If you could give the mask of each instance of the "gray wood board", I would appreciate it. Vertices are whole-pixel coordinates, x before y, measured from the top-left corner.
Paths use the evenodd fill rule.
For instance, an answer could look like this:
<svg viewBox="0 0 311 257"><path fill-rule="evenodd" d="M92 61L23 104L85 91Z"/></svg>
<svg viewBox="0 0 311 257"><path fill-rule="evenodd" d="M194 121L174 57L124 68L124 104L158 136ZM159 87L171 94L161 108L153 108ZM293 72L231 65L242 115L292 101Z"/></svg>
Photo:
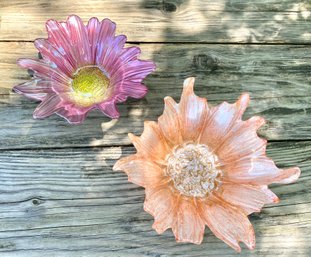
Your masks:
<svg viewBox="0 0 311 257"><path fill-rule="evenodd" d="M118 33L127 34L129 41L152 42L198 42L245 43L311 43L311 33L310 29L311 23L311 6L310 1L282 1L278 0L268 1L241 1L222 0L218 1L182 0L160 0L142 1L122 0L118 1L110 0L103 1L99 0L77 1L73 4L68 1L58 0L53 1L45 0L33 1L15 0L13 5L11 0L1 0L0 6L1 18L0 40L24 40L29 41L39 37L46 37L44 22L49 19L65 20L69 14L76 14L82 17L85 22L92 16L96 16L101 19L108 17L118 24Z"/></svg>
<svg viewBox="0 0 311 257"><path fill-rule="evenodd" d="M66 256L170 256L174 255L199 256L232 256L235 252L219 240L207 229L202 245L182 244L176 243L170 230L159 236L151 229L152 217L143 211L144 190L128 182L125 173L112 171L112 166L120 156L126 156L136 151L131 147L95 148L11 151L0 152L0 193L0 223L0 256L9 256ZM272 157L280 167L288 167L298 165L303 172L297 183L289 185L272 185L272 190L282 199L279 204L266 206L261 213L251 215L250 219L256 229L257 247L251 252L244 247L241 256L307 256L310 251L310 226L311 217L310 202L311 146L310 142L276 142L268 145L268 156Z"/></svg>

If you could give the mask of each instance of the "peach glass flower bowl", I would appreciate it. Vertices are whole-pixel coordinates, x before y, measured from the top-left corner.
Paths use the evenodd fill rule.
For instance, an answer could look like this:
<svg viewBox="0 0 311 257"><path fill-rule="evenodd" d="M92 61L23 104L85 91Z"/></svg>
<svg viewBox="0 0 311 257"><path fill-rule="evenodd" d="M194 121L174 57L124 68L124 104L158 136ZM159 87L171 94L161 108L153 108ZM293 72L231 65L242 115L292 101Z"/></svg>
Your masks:
<svg viewBox="0 0 311 257"><path fill-rule="evenodd" d="M144 131L140 137L129 134L131 140L137 150L136 154L120 159L114 166L114 170L122 170L127 173L129 181L144 187L146 195L144 206L145 211L154 216L153 228L159 233L163 233L167 229L171 227L177 241L200 244L203 239L205 224L220 239L237 251L241 251L239 241L244 242L249 249L253 249L255 245L255 236L253 228L247 216L254 212L259 212L264 204L276 203L280 200L266 185L273 183L291 183L297 180L300 174L300 168L278 169L270 158L265 155L267 141L257 136L256 130L265 123L264 119L260 117L253 117L243 122L242 116L249 102L249 94L244 94L233 104L223 103L214 107L208 106L206 99L196 96L193 91L194 78L190 78L185 81L182 96L178 105L171 97L165 97L165 107L163 115L159 117L158 123L150 121L145 122Z"/></svg>
<svg viewBox="0 0 311 257"><path fill-rule="evenodd" d="M17 60L20 66L34 71L34 77L31 81L15 86L13 90L30 98L42 101L33 113L34 118L45 118L55 113L64 118L70 123L75 124L81 123L91 109L98 109L107 116L111 118L119 118L119 113L115 103L124 102L128 97L141 98L147 93L147 88L142 84L142 80L155 69L155 64L150 61L139 60L140 49L136 47L123 48L127 39L125 35L115 36L116 25L107 18L100 22L97 18L91 18L86 26L78 16L73 15L68 17L67 22L58 22L54 20L48 20L46 24L48 39L36 39L34 43L42 56L43 60L25 59Z"/></svg>

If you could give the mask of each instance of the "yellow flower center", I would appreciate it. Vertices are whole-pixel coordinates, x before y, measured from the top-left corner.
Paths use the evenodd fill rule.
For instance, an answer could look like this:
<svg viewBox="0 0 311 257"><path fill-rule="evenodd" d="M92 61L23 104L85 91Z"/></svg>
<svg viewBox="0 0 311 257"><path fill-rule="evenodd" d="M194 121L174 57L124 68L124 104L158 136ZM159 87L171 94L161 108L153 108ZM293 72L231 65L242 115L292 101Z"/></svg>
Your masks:
<svg viewBox="0 0 311 257"><path fill-rule="evenodd" d="M81 106L86 107L99 103L105 100L109 94L107 94L108 92L110 81L106 75L105 75L103 70L96 66L87 66L79 69L74 73L73 78L71 84L72 91L70 94L70 98L77 104Z"/></svg>
<svg viewBox="0 0 311 257"><path fill-rule="evenodd" d="M202 144L195 144L189 143L175 148L172 153L168 155L166 173L172 180L176 189L183 195L194 197L203 197L219 186L220 182L220 178L222 173L220 169L218 169L220 165L217 156L211 152L207 146Z"/></svg>

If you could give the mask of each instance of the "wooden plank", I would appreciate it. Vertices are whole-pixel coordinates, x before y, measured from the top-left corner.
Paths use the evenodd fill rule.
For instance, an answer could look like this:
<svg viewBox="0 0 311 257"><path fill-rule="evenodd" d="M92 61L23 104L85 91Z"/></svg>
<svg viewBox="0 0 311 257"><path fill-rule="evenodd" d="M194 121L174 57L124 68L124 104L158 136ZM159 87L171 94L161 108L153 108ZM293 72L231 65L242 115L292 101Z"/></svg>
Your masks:
<svg viewBox="0 0 311 257"><path fill-rule="evenodd" d="M142 51L141 58L153 60L157 66L157 71L148 77L146 83L151 89L156 88L159 95L173 94L178 97L180 93L176 88L181 88L184 77L193 76L199 77L197 83L206 84L209 95L219 95L218 99L232 99L233 92L249 91L255 94L256 98L300 96L310 96L311 74L311 46L253 45L249 46L239 45L179 44L139 44ZM17 58L37 58L37 51L32 43L0 42L0 86L3 94L10 91L2 88L12 88L14 84L22 83L30 78L26 70L19 68L16 64Z"/></svg>
<svg viewBox="0 0 311 257"><path fill-rule="evenodd" d="M268 123L259 133L270 140L291 140L310 139L310 129L311 125L310 112L311 58L309 46L268 46L212 45L198 44L184 45L164 44L141 44L143 59L153 59L158 67L157 71L148 77L145 82L150 90L146 98L140 101L130 101L125 105L120 105L122 116L118 121L110 121L96 111L92 112L83 125L79 126L70 126L62 119L56 116L43 121L36 121L32 119L32 113L37 104L30 100L13 94L7 95L8 89L3 89L3 94L0 98L0 117L2 121L0 125L0 137L5 138L0 145L1 149L19 148L66 147L95 145L130 144L126 133L131 132L140 134L142 130L143 120L155 120L163 112L163 98L169 94L178 100L182 89L183 80L189 76L197 76L196 89L198 95L207 97L214 104L227 100L233 102L243 91L249 91L253 100L245 116L262 115L267 119ZM9 88L15 83L20 83L30 78L26 71L17 67L14 63L18 57L36 57L36 52L31 43L0 43L0 49L6 49L7 53L0 54L0 78L2 86L6 81Z"/></svg>
<svg viewBox="0 0 311 257"><path fill-rule="evenodd" d="M232 256L235 252L216 238L207 228L202 246L196 246L189 244L177 244L174 239L170 230L159 236L151 229L152 217L143 211L144 190L128 182L124 173L111 171L112 166L119 157L134 153L133 147L113 147L109 148L95 148L13 151L0 151L0 204L1 208L0 217L0 256L41 256L45 254L56 256L170 256L192 252L191 256L226 256ZM302 169L302 175L297 183L290 185L272 186L272 190L281 198L281 204L269 205L259 214L253 214L250 218L255 228L257 240L256 249L251 253L244 247L241 256L300 256L307 256L310 251L311 189L311 162L310 158L311 142L276 142L268 145L268 155L274 159L279 166L286 167L297 165Z"/></svg>
<svg viewBox="0 0 311 257"><path fill-rule="evenodd" d="M1 12L1 21L0 40L33 40L39 37L46 37L44 26L45 21L51 18L65 20L68 14L74 13L80 16L86 21L92 16L96 16L100 18L109 17L118 24L118 32L127 35L130 41L153 42L218 42L227 43L231 42L250 43L264 42L277 43L311 43L310 27L311 23L311 6L310 1L292 1L288 0L282 1L278 0L268 1L231 1L227 0L215 1L185 0L161 0L143 1L123 0L116 2L112 0L81 0L71 4L66 1L57 0L53 1L43 0L35 1L15 0L13 5L11 0L2 0L0 4Z"/></svg>
<svg viewBox="0 0 311 257"><path fill-rule="evenodd" d="M106 118L98 111L93 111L82 125L76 126L69 125L66 121L55 115L45 120L37 121L32 118L32 113L37 104L21 97L12 95L8 100L6 95L4 100L0 98L0 117L1 121L0 126L0 136L1 140L0 149L26 149L60 147L105 146L116 145L128 145L130 143L127 133L132 132L138 135L143 131L143 120L156 120L159 115L163 112L163 100L159 98L156 92L152 91L146 99L139 101L131 101L124 105L120 105L121 116L119 120L110 120ZM256 115L265 117L268 123L260 129L259 134L269 140L303 140L310 139L310 130L311 126L310 111L311 97L296 97L290 98L283 97L279 98L253 99L246 113L245 118ZM214 104L222 102L218 100L210 102ZM205 96L201 92L200 96Z"/></svg>

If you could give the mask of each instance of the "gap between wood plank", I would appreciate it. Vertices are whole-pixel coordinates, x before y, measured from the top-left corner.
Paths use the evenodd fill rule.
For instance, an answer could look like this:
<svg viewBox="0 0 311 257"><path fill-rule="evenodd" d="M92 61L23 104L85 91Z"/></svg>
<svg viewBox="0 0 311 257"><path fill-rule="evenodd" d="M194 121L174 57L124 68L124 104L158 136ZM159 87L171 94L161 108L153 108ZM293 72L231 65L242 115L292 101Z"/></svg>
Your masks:
<svg viewBox="0 0 311 257"><path fill-rule="evenodd" d="M290 46L296 46L294 45L301 46L307 46L311 45L311 42L303 43L299 43L279 42L272 43L270 42L249 42L245 43L241 42L214 42L208 41L210 42L204 41L199 41L201 42L195 41L145 41L126 41L127 44L141 45L142 44L169 44L188 45L192 44L199 45L246 45L244 46L251 45L264 45L271 46L275 45ZM4 40L0 39L0 43L34 43L34 40Z"/></svg>

